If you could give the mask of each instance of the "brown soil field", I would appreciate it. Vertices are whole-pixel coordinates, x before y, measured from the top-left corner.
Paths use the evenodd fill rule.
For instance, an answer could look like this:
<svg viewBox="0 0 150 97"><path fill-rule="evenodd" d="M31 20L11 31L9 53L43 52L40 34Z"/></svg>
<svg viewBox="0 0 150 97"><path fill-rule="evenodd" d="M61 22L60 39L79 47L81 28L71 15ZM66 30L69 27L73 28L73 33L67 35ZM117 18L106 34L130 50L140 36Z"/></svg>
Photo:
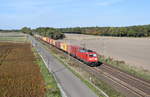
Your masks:
<svg viewBox="0 0 150 97"><path fill-rule="evenodd" d="M45 89L44 81L41 74L40 73L40 69L36 63L35 61L36 61L35 57L31 49L31 48L30 44L24 43L6 43L2 42L4 43L0 43L0 97L44 97Z"/></svg>
<svg viewBox="0 0 150 97"><path fill-rule="evenodd" d="M108 57L114 58L116 60L124 61L131 66L136 67L140 69L149 70L150 72L150 38L137 38L119 37L109 37L95 36L91 35L73 34L65 34L66 36L66 38L62 40L58 40L60 41L67 42L67 43L76 45L88 48L94 50L98 53L102 55L104 55Z"/></svg>
<svg viewBox="0 0 150 97"><path fill-rule="evenodd" d="M25 37L26 35L22 33L16 32L6 32L8 33L4 32L0 32L0 37L12 37L14 36L17 37L15 36L20 37Z"/></svg>

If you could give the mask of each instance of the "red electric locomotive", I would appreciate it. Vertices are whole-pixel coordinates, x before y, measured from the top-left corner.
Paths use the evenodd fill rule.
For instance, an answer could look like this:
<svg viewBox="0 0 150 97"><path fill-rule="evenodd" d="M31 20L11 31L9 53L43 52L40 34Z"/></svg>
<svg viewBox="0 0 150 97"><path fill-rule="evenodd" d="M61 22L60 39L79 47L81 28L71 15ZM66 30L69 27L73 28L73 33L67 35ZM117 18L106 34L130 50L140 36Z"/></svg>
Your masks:
<svg viewBox="0 0 150 97"><path fill-rule="evenodd" d="M73 56L87 64L91 66L97 66L98 64L98 60L97 53L91 50L85 49L78 46L70 45L68 45L67 50L68 53Z"/></svg>
<svg viewBox="0 0 150 97"><path fill-rule="evenodd" d="M94 66L98 65L98 58L96 52L94 52L94 51L82 48L80 48L76 54L76 57L85 63L91 66Z"/></svg>

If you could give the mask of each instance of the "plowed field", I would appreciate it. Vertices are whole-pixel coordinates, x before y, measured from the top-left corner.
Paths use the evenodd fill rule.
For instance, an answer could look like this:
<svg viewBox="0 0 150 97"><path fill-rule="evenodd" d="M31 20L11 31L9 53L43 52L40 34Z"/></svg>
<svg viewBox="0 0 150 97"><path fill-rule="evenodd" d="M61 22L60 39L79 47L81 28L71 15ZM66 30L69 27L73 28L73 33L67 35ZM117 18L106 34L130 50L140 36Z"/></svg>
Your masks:
<svg viewBox="0 0 150 97"><path fill-rule="evenodd" d="M40 69L36 63L35 62L36 59L35 59L34 55L31 50L30 44L24 43L0 43L0 97L43 97L45 92L44 86L45 88L44 81L41 74L40 73Z"/></svg>

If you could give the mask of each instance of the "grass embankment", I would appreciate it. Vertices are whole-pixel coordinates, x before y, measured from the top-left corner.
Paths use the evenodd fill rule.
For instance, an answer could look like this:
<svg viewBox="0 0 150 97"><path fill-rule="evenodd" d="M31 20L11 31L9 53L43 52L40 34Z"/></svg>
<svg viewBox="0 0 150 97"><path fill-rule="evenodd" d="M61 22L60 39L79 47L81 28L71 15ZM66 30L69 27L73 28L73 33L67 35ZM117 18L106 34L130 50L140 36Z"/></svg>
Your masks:
<svg viewBox="0 0 150 97"><path fill-rule="evenodd" d="M123 61L118 61L113 59L109 57L110 58L103 57L105 56L100 56L99 59L100 61L105 63L110 64L115 67L120 69L121 70L122 70L134 76L141 78L145 80L150 81L150 71L146 70L139 69L135 67L133 67L127 64Z"/></svg>
<svg viewBox="0 0 150 97"><path fill-rule="evenodd" d="M43 77L45 82L45 87L46 85L45 90L46 88L46 93L44 97L61 97L61 94L56 82L53 76L48 70L45 64L42 59L36 51L34 48L33 50L37 60L36 61L36 62L39 66L40 67L40 71Z"/></svg>
<svg viewBox="0 0 150 97"><path fill-rule="evenodd" d="M83 67L82 69L80 66L81 65L70 60L68 60L68 58L61 54L57 52L57 50L53 48L49 49L49 50L52 54L55 57L63 64L78 77L82 81L93 91L100 97L105 97L102 93L101 91L102 89L105 93L111 97L125 97L119 93L107 84L101 80L98 79L94 76L88 72L85 71ZM48 48L47 46L44 47ZM101 90L99 90L100 88Z"/></svg>

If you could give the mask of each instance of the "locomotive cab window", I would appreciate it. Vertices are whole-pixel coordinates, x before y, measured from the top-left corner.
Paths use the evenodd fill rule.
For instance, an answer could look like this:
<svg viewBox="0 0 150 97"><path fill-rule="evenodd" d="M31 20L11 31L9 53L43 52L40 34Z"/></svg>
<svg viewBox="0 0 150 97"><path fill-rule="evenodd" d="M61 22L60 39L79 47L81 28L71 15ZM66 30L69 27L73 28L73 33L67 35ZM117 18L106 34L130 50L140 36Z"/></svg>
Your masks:
<svg viewBox="0 0 150 97"><path fill-rule="evenodd" d="M78 50L81 52L85 52L85 50L81 49L82 50Z"/></svg>
<svg viewBox="0 0 150 97"><path fill-rule="evenodd" d="M89 54L89 57L96 57L98 55L94 54Z"/></svg>

